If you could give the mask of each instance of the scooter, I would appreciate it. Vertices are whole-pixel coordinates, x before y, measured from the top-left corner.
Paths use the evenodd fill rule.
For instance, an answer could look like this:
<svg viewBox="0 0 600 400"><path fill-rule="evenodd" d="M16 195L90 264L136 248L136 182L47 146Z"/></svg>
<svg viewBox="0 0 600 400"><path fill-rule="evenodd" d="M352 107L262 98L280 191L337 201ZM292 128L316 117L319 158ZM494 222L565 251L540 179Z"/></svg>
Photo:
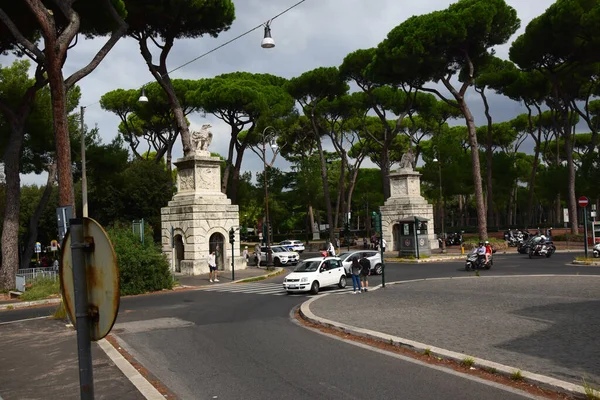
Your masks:
<svg viewBox="0 0 600 400"><path fill-rule="evenodd" d="M595 258L599 258L600 256L600 243L598 243L594 245L593 250L593 257Z"/></svg>
<svg viewBox="0 0 600 400"><path fill-rule="evenodd" d="M494 249L492 250L492 254L489 255L487 264L485 261L485 256L479 256L477 253L477 248L474 248L467 256L465 267L465 271L469 271L477 269L482 269L489 270L493 265L493 254L497 251Z"/></svg>
<svg viewBox="0 0 600 400"><path fill-rule="evenodd" d="M533 258L535 256L540 256L550 258L556 250L556 246L550 241L545 241L547 242L537 244L531 247L529 251L529 258Z"/></svg>

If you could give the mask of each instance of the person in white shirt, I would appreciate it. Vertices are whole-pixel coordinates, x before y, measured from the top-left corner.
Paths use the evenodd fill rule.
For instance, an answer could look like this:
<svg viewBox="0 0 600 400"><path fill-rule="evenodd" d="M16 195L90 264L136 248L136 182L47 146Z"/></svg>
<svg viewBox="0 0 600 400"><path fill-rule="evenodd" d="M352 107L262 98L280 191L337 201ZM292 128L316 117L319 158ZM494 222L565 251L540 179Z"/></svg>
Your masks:
<svg viewBox="0 0 600 400"><path fill-rule="evenodd" d="M217 275L217 268L215 251L213 249L208 256L209 274L209 282L219 282Z"/></svg>
<svg viewBox="0 0 600 400"><path fill-rule="evenodd" d="M382 236L381 241L382 250L385 254L387 244L384 238Z"/></svg>
<svg viewBox="0 0 600 400"><path fill-rule="evenodd" d="M246 262L248 262L249 258L249 253L248 246L245 246L243 253L243 256Z"/></svg>
<svg viewBox="0 0 600 400"><path fill-rule="evenodd" d="M335 256L335 248L332 242L330 241L329 240L327 251L329 256Z"/></svg>

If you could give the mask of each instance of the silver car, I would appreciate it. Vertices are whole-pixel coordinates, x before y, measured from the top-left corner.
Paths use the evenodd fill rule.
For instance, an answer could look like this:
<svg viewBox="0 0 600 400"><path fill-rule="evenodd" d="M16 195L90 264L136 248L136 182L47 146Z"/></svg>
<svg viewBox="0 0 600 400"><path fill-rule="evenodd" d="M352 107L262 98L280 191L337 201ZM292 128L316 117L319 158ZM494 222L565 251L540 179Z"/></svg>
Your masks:
<svg viewBox="0 0 600 400"><path fill-rule="evenodd" d="M382 274L382 266L381 257L379 252L374 250L359 250L361 251L343 252L337 256L342 260L342 263L347 274L350 274L350 270L352 263L353 257L357 257L360 261L363 253L370 262L371 268L371 272L378 275Z"/></svg>

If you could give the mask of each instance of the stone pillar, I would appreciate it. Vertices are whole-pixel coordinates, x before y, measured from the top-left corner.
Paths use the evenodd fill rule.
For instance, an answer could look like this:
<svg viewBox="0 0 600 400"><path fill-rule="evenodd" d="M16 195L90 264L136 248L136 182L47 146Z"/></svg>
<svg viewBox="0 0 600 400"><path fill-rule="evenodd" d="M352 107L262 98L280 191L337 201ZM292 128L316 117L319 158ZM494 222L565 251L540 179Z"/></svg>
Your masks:
<svg viewBox="0 0 600 400"><path fill-rule="evenodd" d="M234 251L235 269L246 269L246 263L239 250L240 237L239 232L239 210L237 205L232 205L231 202L221 190L220 169L221 159L217 157L212 157L208 151L197 151L195 155L178 159L175 163L177 170L177 192L167 206L161 209L162 237L162 245L163 251L171 260L171 230L176 235L180 235L183 240L184 252L181 264L181 272L190 275L195 275L209 272L207 260L209 253L209 242L212 235L220 240L220 248L223 253L223 266L226 271L231 269L232 246L229 242L229 229L236 228Z"/></svg>
<svg viewBox="0 0 600 400"><path fill-rule="evenodd" d="M386 250L391 250L395 251L399 250L398 238L394 236L394 226L397 225L399 220L410 217L417 216L428 220L428 238L430 246L427 252L438 248L438 242L434 238L433 206L426 201L421 195L420 180L421 174L411 168L403 168L398 171L390 174L390 197L380 209L382 216L382 229L384 238L388 245Z"/></svg>

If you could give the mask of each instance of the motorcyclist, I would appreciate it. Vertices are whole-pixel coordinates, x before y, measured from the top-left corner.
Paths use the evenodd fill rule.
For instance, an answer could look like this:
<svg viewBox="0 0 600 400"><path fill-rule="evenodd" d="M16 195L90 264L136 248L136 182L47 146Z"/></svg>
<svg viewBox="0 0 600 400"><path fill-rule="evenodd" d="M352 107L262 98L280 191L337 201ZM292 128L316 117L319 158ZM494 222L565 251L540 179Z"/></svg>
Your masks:
<svg viewBox="0 0 600 400"><path fill-rule="evenodd" d="M484 258L485 259L487 263L486 248L483 241L480 241L477 250L478 260L478 264L482 265L481 264L481 262Z"/></svg>
<svg viewBox="0 0 600 400"><path fill-rule="evenodd" d="M492 247L489 241L486 240L485 243L485 247L486 251L485 253L486 265L489 261L490 256L491 258L492 252Z"/></svg>

